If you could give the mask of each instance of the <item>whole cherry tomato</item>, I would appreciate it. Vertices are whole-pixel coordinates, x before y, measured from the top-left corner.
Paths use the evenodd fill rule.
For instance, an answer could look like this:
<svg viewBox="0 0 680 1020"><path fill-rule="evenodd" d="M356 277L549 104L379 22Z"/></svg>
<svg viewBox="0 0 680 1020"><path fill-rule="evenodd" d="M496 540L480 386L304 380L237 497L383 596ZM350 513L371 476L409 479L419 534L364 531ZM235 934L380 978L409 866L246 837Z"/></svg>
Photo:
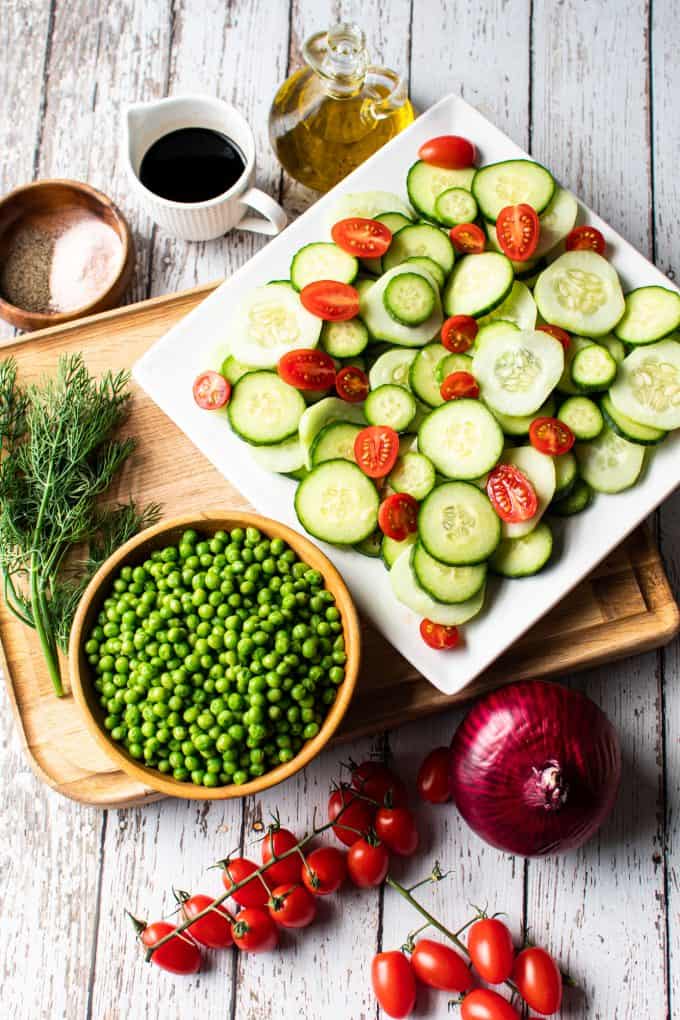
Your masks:
<svg viewBox="0 0 680 1020"><path fill-rule="evenodd" d="M386 845L390 851L401 856L411 856L416 850L419 844L419 834L413 814L407 808L399 807L388 808L383 807L378 809L375 817L374 826L376 834Z"/></svg>
<svg viewBox="0 0 680 1020"><path fill-rule="evenodd" d="M419 159L431 165L447 169L464 169L474 165L476 157L476 150L474 144L462 136L450 135L443 135L431 139L421 145L418 151Z"/></svg>
<svg viewBox="0 0 680 1020"><path fill-rule="evenodd" d="M231 922L227 911L221 904L209 910L205 916L196 921L187 929L192 938L206 947L214 949L227 948L234 944L231 932ZM203 894L195 894L182 901L182 911L185 917L189 920L212 905L214 898Z"/></svg>
<svg viewBox="0 0 680 1020"><path fill-rule="evenodd" d="M500 463L488 475L486 487L487 494L498 516L505 522L514 523L529 520L536 514L538 507L538 500L534 487L525 474L512 464Z"/></svg>
<svg viewBox="0 0 680 1020"><path fill-rule="evenodd" d="M209 370L204 372L197 377L193 385L193 392L194 400L201 409L208 410L215 410L225 406L228 402L231 394L231 385L228 380L216 371Z"/></svg>
<svg viewBox="0 0 680 1020"><path fill-rule="evenodd" d="M269 886L286 884L292 885L300 881L302 859L298 853L293 853L284 859L270 864L273 858L280 856L295 847L298 841L296 836L289 830L281 827L277 824L270 828L262 843L262 863L269 866L264 874L265 881Z"/></svg>
<svg viewBox="0 0 680 1020"><path fill-rule="evenodd" d="M505 924L496 918L483 918L474 923L469 930L467 940L468 950L474 966L482 979L491 984L500 984L509 978L512 970L515 953L511 933Z"/></svg>
<svg viewBox="0 0 680 1020"><path fill-rule="evenodd" d="M368 376L357 366L349 365L344 367L336 374L335 381L336 392L339 398L349 403L357 403L363 401L368 394L370 386Z"/></svg>
<svg viewBox="0 0 680 1020"><path fill-rule="evenodd" d="M354 444L354 453L357 464L366 475L371 478L381 478L390 473L396 461L399 451L399 437L396 431L388 426L369 426L364 428L357 434Z"/></svg>
<svg viewBox="0 0 680 1020"><path fill-rule="evenodd" d="M472 347L479 329L477 321L471 316L462 314L448 317L443 324L440 332L442 345L453 353L464 353Z"/></svg>
<svg viewBox="0 0 680 1020"><path fill-rule="evenodd" d="M347 856L347 866L349 875L354 884L361 888L371 888L380 885L386 876L389 864L389 854L386 846L380 841L362 837L350 846Z"/></svg>
<svg viewBox="0 0 680 1020"><path fill-rule="evenodd" d="M336 892L344 882L347 872L346 854L335 847L322 846L312 851L307 857L302 870L302 880L306 888L315 895L324 896Z"/></svg>
<svg viewBox="0 0 680 1020"><path fill-rule="evenodd" d="M415 1005L416 997L416 983L412 967L406 955L398 950L376 954L372 962L371 974L373 990L380 1005L387 1015L398 1020L402 1020L410 1015Z"/></svg>
<svg viewBox="0 0 680 1020"><path fill-rule="evenodd" d="M570 451L574 444L575 440L574 434L567 424L557 418L549 417L542 417L533 420L530 425L529 432L529 437L531 445L540 452L552 456L560 456Z"/></svg>
<svg viewBox="0 0 680 1020"><path fill-rule="evenodd" d="M507 1000L496 992L488 989L475 989L467 995L463 1001L461 1009L461 1020L520 1020L520 1014Z"/></svg>
<svg viewBox="0 0 680 1020"><path fill-rule="evenodd" d="M326 352L314 349L298 349L287 352L279 359L277 370L283 381L300 390L317 391L328 389L334 385L336 373L334 360Z"/></svg>
<svg viewBox="0 0 680 1020"><path fill-rule="evenodd" d="M151 956L151 962L165 971L180 975L187 975L195 973L200 969L201 959L200 950L191 937L184 933L176 936L157 949ZM164 921L158 921L144 927L139 936L142 943L148 948L152 948L165 936L176 930L176 926Z"/></svg>
<svg viewBox="0 0 680 1020"><path fill-rule="evenodd" d="M450 781L450 750L446 747L439 747L430 752L423 761L418 772L417 781L418 792L422 800L430 803L439 804L447 802L451 799Z"/></svg>
<svg viewBox="0 0 680 1020"><path fill-rule="evenodd" d="M275 948L278 942L278 932L277 927L268 910L261 907L247 907L238 913L232 925L232 934L235 945L241 950L252 953L266 952Z"/></svg>
<svg viewBox="0 0 680 1020"><path fill-rule="evenodd" d="M340 221L334 224L331 230L332 239L342 250L356 257L378 258L385 254L389 247L392 239L392 233L384 224L377 220L360 217L351 217Z"/></svg>
<svg viewBox="0 0 680 1020"><path fill-rule="evenodd" d="M246 858L238 857L222 862L223 871L222 880L226 889L231 890L234 886L247 879L258 870L258 865ZM253 879L236 892L232 894L232 898L240 905L246 907L264 906L267 902L269 894L264 883L258 877Z"/></svg>
<svg viewBox="0 0 680 1020"><path fill-rule="evenodd" d="M369 831L372 825L374 811L369 803L357 796L356 792L344 786L332 792L328 804L328 819L333 822L338 819L337 824L333 825L332 829L336 837L347 846L350 846Z"/></svg>
<svg viewBox="0 0 680 1020"><path fill-rule="evenodd" d="M354 767L352 771L352 784L355 789L375 801L380 805L385 804L388 797L392 806L404 806L407 801L406 789L402 780L398 777L382 762L368 760Z"/></svg>
<svg viewBox="0 0 680 1020"><path fill-rule="evenodd" d="M419 939L411 956L411 965L417 979L430 987L449 992L465 992L472 988L474 982L472 974L468 965L461 955L443 943L430 939Z"/></svg>
<svg viewBox="0 0 680 1020"><path fill-rule="evenodd" d="M322 280L313 282L305 286L300 293L300 299L303 306L309 312L326 321L342 321L353 318L359 313L359 294L351 285L329 280Z"/></svg>
<svg viewBox="0 0 680 1020"><path fill-rule="evenodd" d="M304 885L291 886L287 883L275 887L272 891L272 895L268 908L271 916L276 923L287 928L303 928L311 924L315 918L317 909L315 897Z"/></svg>
<svg viewBox="0 0 680 1020"><path fill-rule="evenodd" d="M574 227L567 236L565 243L565 247L567 251L580 250L591 250L601 255L604 255L606 245L605 240L602 234L597 228L587 225Z"/></svg>
<svg viewBox="0 0 680 1020"><path fill-rule="evenodd" d="M449 232L450 240L455 250L460 254L478 254L484 252L486 243L486 238L484 233L478 225L473 223L455 225Z"/></svg>
<svg viewBox="0 0 680 1020"><path fill-rule="evenodd" d="M515 960L512 972L512 976L522 997L532 1009L544 1015L555 1013L561 1006L563 989L560 970L551 955L539 947L529 947L520 952Z"/></svg>
<svg viewBox="0 0 680 1020"><path fill-rule="evenodd" d="M383 534L396 541L402 541L410 534L417 530L418 503L412 495L400 492L391 494L380 504L378 516L378 524Z"/></svg>
<svg viewBox="0 0 680 1020"><path fill-rule="evenodd" d="M420 626L420 633L423 640L428 646L437 650L449 650L457 647L460 642L460 633L457 627L450 625L445 625L436 623L426 618L421 621Z"/></svg>
<svg viewBox="0 0 680 1020"><path fill-rule="evenodd" d="M533 255L538 244L540 229L540 225L537 213L533 207L525 203L506 207L501 210L496 221L496 233L499 245L506 256L515 261L526 261Z"/></svg>

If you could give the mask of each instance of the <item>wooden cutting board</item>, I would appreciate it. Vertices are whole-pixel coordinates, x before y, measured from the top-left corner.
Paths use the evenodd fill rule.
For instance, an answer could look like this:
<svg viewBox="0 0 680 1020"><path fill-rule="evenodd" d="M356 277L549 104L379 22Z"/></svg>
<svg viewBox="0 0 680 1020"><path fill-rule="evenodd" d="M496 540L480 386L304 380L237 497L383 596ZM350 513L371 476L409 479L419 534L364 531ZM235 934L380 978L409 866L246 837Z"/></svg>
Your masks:
<svg viewBox="0 0 680 1020"><path fill-rule="evenodd" d="M341 741L380 731L438 710L510 679L563 673L653 648L670 640L678 630L680 617L658 553L646 531L640 529L569 596L465 691L447 698L422 678L368 623L364 624L364 657L357 692L336 740ZM34 633L21 626L0 602L1 660L9 693L32 769L54 790L84 803L104 807L131 805L157 799L157 795L116 769L89 737L72 696L56 699L45 671ZM6 343L2 354L15 356L23 383L52 372L61 353L82 352L92 373L129 368L153 342L215 288L213 284L115 310ZM114 497L160 502L167 516L197 509L247 505L246 501L133 382L132 412L126 430L139 438L139 447L120 479Z"/></svg>

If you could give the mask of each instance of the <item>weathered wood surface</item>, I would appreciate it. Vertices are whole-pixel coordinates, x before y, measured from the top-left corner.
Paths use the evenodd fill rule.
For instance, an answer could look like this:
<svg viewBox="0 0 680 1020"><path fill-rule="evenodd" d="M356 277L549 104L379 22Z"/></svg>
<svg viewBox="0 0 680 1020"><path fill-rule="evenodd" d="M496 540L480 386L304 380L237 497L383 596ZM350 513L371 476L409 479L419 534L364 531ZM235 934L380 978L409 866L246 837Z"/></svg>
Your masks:
<svg viewBox="0 0 680 1020"><path fill-rule="evenodd" d="M156 232L130 201L117 156L120 108L126 101L200 88L234 100L252 120L259 141L259 182L276 189L282 180L266 143L265 113L273 90L308 32L342 13L362 23L379 56L411 73L413 99L422 108L455 87L558 174L666 271L677 274L678 30L678 0L589 0L461 0L457 3L391 0L376 4L275 0L271 3L127 0L115 6L89 0L66 4L38 0L4 0L0 17L0 186L4 191L34 176L62 173L88 179L121 201L136 231L140 252L133 298L213 279L239 264L262 242L240 234L215 244L186 247ZM328 1016L358 1020L379 1015L368 989L369 954L380 944L396 946L415 922L391 894L351 894L328 908L315 932L287 940L286 952L268 960L216 958L196 981L179 982L141 965L121 911L125 905L149 916L171 908L170 885L216 888L216 877L202 868L251 836L252 821L274 807L303 828L337 770L333 751L282 789L253 803L202 808L179 802L99 814L82 809L42 788L23 763L8 709L3 711L0 837L3 1015L29 1020L97 1020L192 1015L239 1020ZM556 861L522 863L483 847L448 810L420 812L426 832L422 869L435 855L454 870L448 881L427 894L452 924L466 917L470 900L508 911L516 930L528 924L533 938L557 949L585 993L570 993L561 1016L576 1020L626 1020L638 1015L670 1019L680 1011L680 872L678 868L680 782L680 658L677 644L666 651L580 676L575 682L607 709L622 733L626 762L624 786L615 814L600 836L583 851ZM447 740L459 713L393 732L390 741L400 768L411 769L433 742ZM669 571L680 586L680 503L676 497L660 513L659 532ZM290 209L301 208L308 196L286 183L283 196ZM444 997L430 1000L419 1015L449 1016ZM369 748L365 741L352 750L357 757Z"/></svg>

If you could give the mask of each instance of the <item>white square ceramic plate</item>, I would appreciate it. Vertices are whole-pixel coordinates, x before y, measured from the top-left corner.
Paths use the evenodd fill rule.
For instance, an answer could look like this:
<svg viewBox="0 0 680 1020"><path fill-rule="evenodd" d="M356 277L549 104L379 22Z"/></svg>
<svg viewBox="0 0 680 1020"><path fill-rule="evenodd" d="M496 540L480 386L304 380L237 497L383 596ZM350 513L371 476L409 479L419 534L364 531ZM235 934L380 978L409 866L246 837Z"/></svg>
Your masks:
<svg viewBox="0 0 680 1020"><path fill-rule="evenodd" d="M302 531L293 508L294 481L262 471L249 456L246 446L231 433L223 417L201 412L192 401L191 383L226 337L225 331L232 307L247 291L269 280L288 277L291 257L303 244L328 238L328 212L341 193L380 189L391 190L405 197L406 171L416 159L419 145L429 138L449 132L466 136L478 146L481 164L527 155L459 96L447 96L315 204L155 344L134 367L134 378L219 470L246 496L257 510ZM391 591L387 573L381 561L321 544L344 576L358 606L396 648L439 689L449 695L461 690L556 604L680 484L678 435L672 436L654 452L642 481L626 492L614 496L598 495L591 509L557 527L557 556L549 568L532 578L490 584L485 608L478 618L465 626L465 646L449 654L430 650L419 637L419 618L396 601ZM596 225L606 237L608 254L619 273L625 291L648 283L671 286L663 275L587 208L581 205L581 217Z"/></svg>

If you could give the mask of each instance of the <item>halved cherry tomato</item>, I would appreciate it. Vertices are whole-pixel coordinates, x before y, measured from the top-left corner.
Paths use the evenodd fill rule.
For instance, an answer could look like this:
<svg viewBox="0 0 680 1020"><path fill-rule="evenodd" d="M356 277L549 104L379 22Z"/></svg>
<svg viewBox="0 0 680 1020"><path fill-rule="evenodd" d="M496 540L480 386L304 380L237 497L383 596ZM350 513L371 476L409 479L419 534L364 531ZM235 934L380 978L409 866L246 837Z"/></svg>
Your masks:
<svg viewBox="0 0 680 1020"><path fill-rule="evenodd" d="M378 516L378 524L383 533L388 537L396 541L401 541L417 530L418 503L413 496L405 493L394 493L386 498L380 505Z"/></svg>
<svg viewBox="0 0 680 1020"><path fill-rule="evenodd" d="M457 627L438 624L428 619L422 619L420 626L420 634L423 639L430 647L438 650L451 649L455 648L460 642L460 634Z"/></svg>
<svg viewBox="0 0 680 1020"><path fill-rule="evenodd" d="M416 1000L416 981L410 962L403 952L395 950L377 954L372 961L371 976L373 989L379 1004L388 1016L400 1020L409 1016L414 1008Z"/></svg>
<svg viewBox="0 0 680 1020"><path fill-rule="evenodd" d="M356 366L350 365L342 368L335 377L335 386L338 397L346 402L355 403L364 401L369 391L369 381L366 373Z"/></svg>
<svg viewBox="0 0 680 1020"><path fill-rule="evenodd" d="M388 850L401 856L410 856L417 850L419 843L419 834L413 814L405 807L380 807L376 813L374 824L375 833L386 846Z"/></svg>
<svg viewBox="0 0 680 1020"><path fill-rule="evenodd" d="M158 948L151 956L151 962L165 971L180 975L186 975L195 973L200 969L201 959L200 951L196 943L185 933L181 933ZM167 935L176 930L176 926L164 921L159 921L146 926L141 932L139 937L144 946L151 948Z"/></svg>
<svg viewBox="0 0 680 1020"><path fill-rule="evenodd" d="M352 784L355 789L381 805L386 804L387 797L391 806L405 806L408 798L405 786L401 779L397 776L382 762L368 760L355 767L352 772Z"/></svg>
<svg viewBox="0 0 680 1020"><path fill-rule="evenodd" d="M278 374L286 383L300 390L318 391L330 388L335 383L335 365L330 355L323 351L312 349L298 349L287 352L280 358L277 367Z"/></svg>
<svg viewBox="0 0 680 1020"><path fill-rule="evenodd" d="M565 330L558 326L550 324L541 324L536 326L537 330L547 333L560 342L566 352L568 351L570 346L571 340L569 334Z"/></svg>
<svg viewBox="0 0 680 1020"><path fill-rule="evenodd" d="M396 461L399 450L399 437L395 430L387 426L369 426L357 434L354 444L354 453L357 464L368 477L375 478L381 478L390 473Z"/></svg>
<svg viewBox="0 0 680 1020"><path fill-rule="evenodd" d="M195 401L200 408L206 410L215 410L225 406L228 402L231 394L231 385L228 380L216 371L209 370L202 373L195 380L193 386L193 396Z"/></svg>
<svg viewBox="0 0 680 1020"><path fill-rule="evenodd" d="M440 393L443 400L447 401L462 398L469 398L474 399L478 398L480 391L478 383L471 373L464 371L458 371L450 374L445 378L440 387Z"/></svg>
<svg viewBox="0 0 680 1020"><path fill-rule="evenodd" d="M348 787L344 786L331 792L328 804L328 815L329 821L338 823L332 826L332 830L337 839L347 846L350 846L368 832L372 825L374 812L369 802L360 798L355 791Z"/></svg>
<svg viewBox="0 0 680 1020"><path fill-rule="evenodd" d="M418 153L419 159L434 166L449 169L463 169L473 166L476 158L476 150L474 144L462 136L450 135L443 135L431 139L420 146Z"/></svg>
<svg viewBox="0 0 680 1020"><path fill-rule="evenodd" d="M515 523L531 519L537 513L538 501L534 487L525 474L513 465L501 463L491 471L488 477L486 488L487 494L498 516L507 523Z"/></svg>
<svg viewBox="0 0 680 1020"><path fill-rule="evenodd" d="M518 954L512 972L512 976L522 997L533 1010L545 1015L555 1013L560 1007L562 999L562 977L560 971L552 957L544 950L538 947L529 947Z"/></svg>
<svg viewBox="0 0 680 1020"><path fill-rule="evenodd" d="M214 898L203 894L195 894L182 902L182 912L186 919L190 920L205 909L212 907L207 914L196 921L187 929L192 938L206 947L216 949L230 947L233 943L229 916L223 905L212 906Z"/></svg>
<svg viewBox="0 0 680 1020"><path fill-rule="evenodd" d="M353 883L360 888L371 888L381 885L387 873L389 865L389 855L388 850L384 843L371 837L367 838L362 837L352 844L347 855L347 867L349 875Z"/></svg>
<svg viewBox="0 0 680 1020"><path fill-rule="evenodd" d="M300 299L303 306L307 311L326 321L342 321L350 319L356 316L359 310L359 296L357 291L350 285L330 280L322 280L313 282L305 286L300 293Z"/></svg>
<svg viewBox="0 0 680 1020"><path fill-rule="evenodd" d="M529 437L531 445L540 452L552 456L560 456L570 451L574 444L575 437L570 427L557 418L549 417L542 417L532 420L529 430Z"/></svg>
<svg viewBox="0 0 680 1020"><path fill-rule="evenodd" d="M275 922L285 928L304 928L311 924L315 917L317 908L315 897L304 885L295 885L291 887L287 882L274 888L268 906L269 914Z"/></svg>
<svg viewBox="0 0 680 1020"><path fill-rule="evenodd" d="M508 206L502 209L496 220L496 232L499 245L506 256L515 261L526 261L532 256L536 249L539 240L540 226L538 216L534 208L527 204L521 204Z"/></svg>
<svg viewBox="0 0 680 1020"><path fill-rule="evenodd" d="M261 907L248 907L238 913L232 926L232 933L235 945L241 950L253 953L266 952L275 948L278 942L278 930L274 921L267 910Z"/></svg>
<svg viewBox="0 0 680 1020"><path fill-rule="evenodd" d="M356 257L378 258L385 254L389 247L392 239L392 234L386 225L374 219L359 217L352 217L340 221L334 224L331 231L332 240L344 251Z"/></svg>
<svg viewBox="0 0 680 1020"><path fill-rule="evenodd" d="M597 228L587 225L582 225L573 228L567 236L565 243L565 247L567 251L581 250L591 250L601 255L604 254L606 245L605 240L602 234Z"/></svg>
<svg viewBox="0 0 680 1020"><path fill-rule="evenodd" d="M420 798L428 803L439 804L448 802L451 798L450 779L450 751L448 747L439 747L430 752L422 762L417 775L417 787Z"/></svg>
<svg viewBox="0 0 680 1020"><path fill-rule="evenodd" d="M424 938L418 940L411 956L411 965L418 980L432 988L450 992L465 992L472 988L474 981L469 967L464 958L448 946L435 940Z"/></svg>
<svg viewBox="0 0 680 1020"><path fill-rule="evenodd" d="M262 843L262 863L269 866L264 874L265 882L271 887L275 885L292 885L300 881L302 859L298 853L293 853L279 861L274 861L275 858L293 849L298 841L296 836L289 830L274 824L269 830Z"/></svg>
<svg viewBox="0 0 680 1020"><path fill-rule="evenodd" d="M464 999L461 1008L461 1020L520 1020L520 1014L509 1001L493 990L480 988L472 991Z"/></svg>
<svg viewBox="0 0 680 1020"><path fill-rule="evenodd" d="M236 885L246 880L258 870L258 865L247 859L238 856L222 863L223 869L222 880L226 889L230 890ZM265 906L268 898L268 890L259 876L249 881L240 889L232 895L236 903L245 907Z"/></svg>
<svg viewBox="0 0 680 1020"><path fill-rule="evenodd" d="M475 319L468 315L456 315L446 319L441 328L441 342L446 349L454 353L464 353L472 347L479 328Z"/></svg>
<svg viewBox="0 0 680 1020"><path fill-rule="evenodd" d="M334 893L343 883L347 873L346 854L335 847L322 846L312 851L307 857L302 870L302 880L307 889L315 895L322 896Z"/></svg>
<svg viewBox="0 0 680 1020"><path fill-rule="evenodd" d="M512 970L515 953L511 933L505 924L496 918L481 918L472 925L468 934L468 949L473 964L482 979L491 984L500 984L509 978Z"/></svg>
<svg viewBox="0 0 680 1020"><path fill-rule="evenodd" d="M476 254L484 252L486 243L486 239L483 231L477 224L471 223L466 224L459 224L453 227L449 233L449 237L455 250L461 254Z"/></svg>

